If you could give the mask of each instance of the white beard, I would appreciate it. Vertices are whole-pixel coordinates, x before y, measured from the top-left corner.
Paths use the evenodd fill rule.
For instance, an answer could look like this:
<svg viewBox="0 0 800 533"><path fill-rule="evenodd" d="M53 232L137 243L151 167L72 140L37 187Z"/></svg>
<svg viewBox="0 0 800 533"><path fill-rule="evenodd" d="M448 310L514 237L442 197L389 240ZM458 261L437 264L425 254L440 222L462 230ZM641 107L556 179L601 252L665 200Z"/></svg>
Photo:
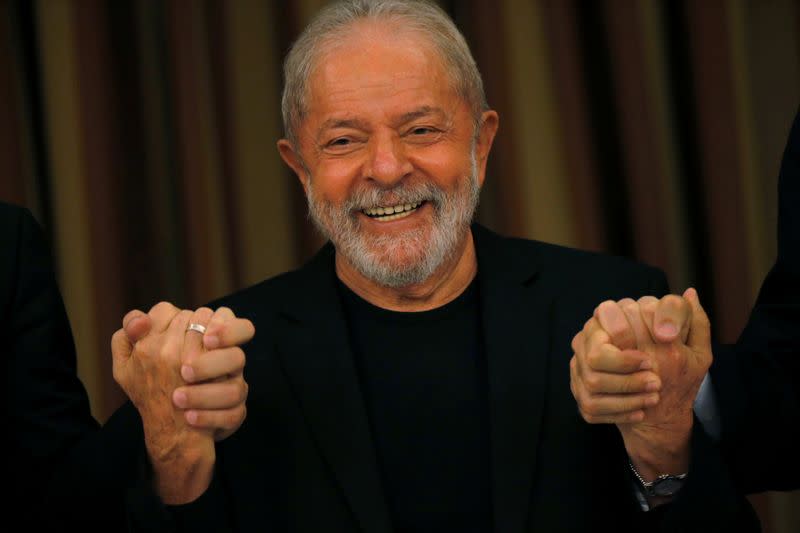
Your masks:
<svg viewBox="0 0 800 533"><path fill-rule="evenodd" d="M359 189L339 207L317 197L313 188L313 177L310 177L307 187L307 197L310 217L319 231L332 242L337 252L365 277L380 285L395 288L408 286L424 282L444 263L456 254L468 230L477 208L480 189L474 148L472 149L470 174L450 194L429 182L417 184L404 182L390 189L375 187ZM430 226L411 230L399 235L370 235L360 229L359 213L362 209L384 205L411 204L426 201L433 209L433 222Z"/></svg>

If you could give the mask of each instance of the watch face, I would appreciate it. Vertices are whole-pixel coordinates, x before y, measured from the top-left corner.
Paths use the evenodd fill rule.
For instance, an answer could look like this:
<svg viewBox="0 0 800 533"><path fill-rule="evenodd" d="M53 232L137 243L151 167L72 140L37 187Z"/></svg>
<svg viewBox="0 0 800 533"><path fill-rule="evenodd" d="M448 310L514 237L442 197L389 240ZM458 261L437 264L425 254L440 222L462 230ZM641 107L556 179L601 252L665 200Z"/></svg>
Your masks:
<svg viewBox="0 0 800 533"><path fill-rule="evenodd" d="M680 489L683 483L683 479L678 479L674 477L665 477L657 480L653 483L652 490L653 494L659 496L671 496Z"/></svg>

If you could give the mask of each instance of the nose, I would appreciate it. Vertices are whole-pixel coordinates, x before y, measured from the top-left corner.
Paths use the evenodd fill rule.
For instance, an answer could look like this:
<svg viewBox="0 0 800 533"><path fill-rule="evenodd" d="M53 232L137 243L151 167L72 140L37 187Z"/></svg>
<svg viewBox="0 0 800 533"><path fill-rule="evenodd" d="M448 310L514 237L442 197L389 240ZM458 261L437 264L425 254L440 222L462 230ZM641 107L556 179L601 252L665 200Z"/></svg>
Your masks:
<svg viewBox="0 0 800 533"><path fill-rule="evenodd" d="M370 144L369 157L365 169L365 177L376 182L384 187L389 188L399 183L406 176L412 172L412 166L405 151L402 141L395 132L380 132L372 137Z"/></svg>

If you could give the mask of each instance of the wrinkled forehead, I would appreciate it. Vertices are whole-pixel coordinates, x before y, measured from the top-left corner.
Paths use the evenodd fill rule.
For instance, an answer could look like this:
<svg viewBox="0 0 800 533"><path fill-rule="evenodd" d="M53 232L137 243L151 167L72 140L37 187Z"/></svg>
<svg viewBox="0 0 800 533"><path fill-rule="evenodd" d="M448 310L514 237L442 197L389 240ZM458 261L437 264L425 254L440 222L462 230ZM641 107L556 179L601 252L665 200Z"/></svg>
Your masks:
<svg viewBox="0 0 800 533"><path fill-rule="evenodd" d="M347 92L357 92L366 95L371 88L378 88L382 85L394 85L398 88L416 84L419 89L427 89L432 92L453 89L454 85L441 52L431 39L420 31L404 28L394 21L359 21L347 27L347 31L328 37L321 45L320 50L311 67L305 89L305 113L314 113L314 104L329 100Z"/></svg>

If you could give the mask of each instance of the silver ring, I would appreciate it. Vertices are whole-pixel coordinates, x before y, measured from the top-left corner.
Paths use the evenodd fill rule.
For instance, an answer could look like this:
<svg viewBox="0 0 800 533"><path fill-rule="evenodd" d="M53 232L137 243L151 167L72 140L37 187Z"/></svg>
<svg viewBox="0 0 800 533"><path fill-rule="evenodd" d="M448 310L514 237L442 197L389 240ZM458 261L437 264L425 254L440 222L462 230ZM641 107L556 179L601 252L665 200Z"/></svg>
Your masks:
<svg viewBox="0 0 800 533"><path fill-rule="evenodd" d="M186 331L195 331L201 333L199 334L203 334L206 332L206 328L204 325L196 323L190 323L188 326Z"/></svg>

